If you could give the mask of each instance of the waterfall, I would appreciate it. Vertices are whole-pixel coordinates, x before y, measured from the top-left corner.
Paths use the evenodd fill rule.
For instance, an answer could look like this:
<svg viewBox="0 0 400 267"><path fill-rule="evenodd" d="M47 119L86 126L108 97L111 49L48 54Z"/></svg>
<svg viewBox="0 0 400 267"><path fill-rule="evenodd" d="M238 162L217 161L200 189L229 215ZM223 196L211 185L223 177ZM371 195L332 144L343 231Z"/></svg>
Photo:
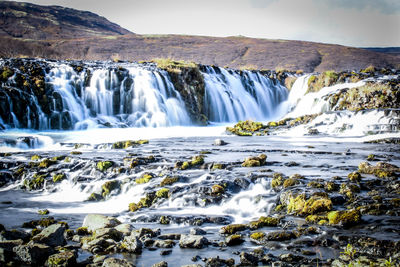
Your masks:
<svg viewBox="0 0 400 267"><path fill-rule="evenodd" d="M0 128L23 128L43 130L51 129L74 130L109 127L153 127L188 126L198 122L198 115L204 115L210 122L223 123L230 123L248 119L264 121L283 116L281 104L287 100L288 90L276 80L271 79L256 71L238 71L202 65L200 72L204 81L193 81L204 85L204 89L199 89L200 94L188 84L182 84L183 80L177 80L179 90L173 84L169 73L153 66L133 63L75 62L75 63L28 59L19 61L10 59L8 62L0 61L0 67L12 68L14 75L0 82ZM34 74L27 71L25 67L21 68L18 64L35 66ZM194 105L198 109L191 109Z"/></svg>
<svg viewBox="0 0 400 267"><path fill-rule="evenodd" d="M257 120L267 120L276 118L282 115L277 108L279 104L287 98L287 89L279 83L274 84L272 80L262 75L258 72L244 71L242 75L234 71L229 71L225 69L221 68L206 67L206 71L203 73L205 84L205 114L212 122L235 122L248 119Z"/></svg>

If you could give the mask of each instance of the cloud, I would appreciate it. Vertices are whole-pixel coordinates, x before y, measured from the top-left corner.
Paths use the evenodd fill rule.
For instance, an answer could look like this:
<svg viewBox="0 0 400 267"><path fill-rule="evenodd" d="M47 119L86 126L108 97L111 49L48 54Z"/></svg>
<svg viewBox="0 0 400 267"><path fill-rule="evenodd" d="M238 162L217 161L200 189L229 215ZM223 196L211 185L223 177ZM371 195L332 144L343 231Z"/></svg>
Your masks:
<svg viewBox="0 0 400 267"><path fill-rule="evenodd" d="M398 0L361 0L314 0L315 3L322 3L326 4L331 7L335 8L352 9L359 9L357 10L369 9L376 10L384 14L393 14L400 13L400 1Z"/></svg>
<svg viewBox="0 0 400 267"><path fill-rule="evenodd" d="M255 8L265 8L272 4L273 3L279 1L277 0L250 0L251 6Z"/></svg>

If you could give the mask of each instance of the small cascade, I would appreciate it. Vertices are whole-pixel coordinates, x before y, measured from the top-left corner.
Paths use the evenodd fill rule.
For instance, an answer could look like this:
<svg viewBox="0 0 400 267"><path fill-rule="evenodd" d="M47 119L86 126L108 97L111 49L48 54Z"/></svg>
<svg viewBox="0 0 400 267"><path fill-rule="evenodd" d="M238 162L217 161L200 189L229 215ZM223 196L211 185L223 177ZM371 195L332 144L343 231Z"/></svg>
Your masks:
<svg viewBox="0 0 400 267"><path fill-rule="evenodd" d="M277 118L283 115L278 112L277 108L282 101L286 100L287 96L287 89L279 83L275 83L270 79L262 75L258 72L243 71L242 75L234 71L216 67L206 67L206 71L203 73L205 82L205 114L212 122L235 122L239 120L244 120L248 119L257 120L265 120Z"/></svg>

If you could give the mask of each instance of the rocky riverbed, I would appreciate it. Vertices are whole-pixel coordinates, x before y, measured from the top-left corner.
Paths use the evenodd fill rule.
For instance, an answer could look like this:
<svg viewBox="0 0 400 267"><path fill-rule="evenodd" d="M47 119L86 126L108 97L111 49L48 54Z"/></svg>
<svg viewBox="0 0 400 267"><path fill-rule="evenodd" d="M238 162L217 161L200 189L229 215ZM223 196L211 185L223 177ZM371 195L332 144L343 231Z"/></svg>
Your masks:
<svg viewBox="0 0 400 267"><path fill-rule="evenodd" d="M70 142L59 137L56 149L23 150L1 153L1 207L0 262L11 266L30 265L65 266L168 266L252 266L263 265L300 266L346 266L350 264L392 266L400 265L400 183L399 179L400 153L398 144L384 143L365 143L359 138L331 138L315 135L298 138L271 136L242 136L179 137L126 140L119 142ZM19 141L32 145L36 141L19 137Z"/></svg>

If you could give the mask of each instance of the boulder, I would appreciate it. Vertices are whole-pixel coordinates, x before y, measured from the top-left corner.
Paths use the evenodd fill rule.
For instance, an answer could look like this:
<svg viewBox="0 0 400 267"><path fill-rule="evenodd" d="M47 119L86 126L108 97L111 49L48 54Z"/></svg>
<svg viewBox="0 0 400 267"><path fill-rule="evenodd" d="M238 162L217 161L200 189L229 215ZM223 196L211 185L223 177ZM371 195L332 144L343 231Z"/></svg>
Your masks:
<svg viewBox="0 0 400 267"><path fill-rule="evenodd" d="M120 224L121 224L116 218L108 216L106 216L98 214L88 214L85 218L82 226L87 228L90 231L95 231L96 229L103 228L107 228L114 227Z"/></svg>
<svg viewBox="0 0 400 267"><path fill-rule="evenodd" d="M112 258L108 258L103 262L102 267L133 267L134 265L127 261L128 260L122 259Z"/></svg>
<svg viewBox="0 0 400 267"><path fill-rule="evenodd" d="M166 261L162 261L153 265L151 266L154 267L168 267L168 263Z"/></svg>
<svg viewBox="0 0 400 267"><path fill-rule="evenodd" d="M75 253L72 251L64 251L59 253L51 255L47 260L45 264L45 266L52 267L61 267L59 266L66 267L72 267L77 265L76 258L76 253Z"/></svg>
<svg viewBox="0 0 400 267"><path fill-rule="evenodd" d="M180 239L179 244L181 248L202 248L208 245L208 239L203 236L199 235L188 235L182 234Z"/></svg>
<svg viewBox="0 0 400 267"><path fill-rule="evenodd" d="M121 243L121 247L125 250L132 253L140 254L142 251L143 244L138 237L134 235L129 235L131 236L126 236L122 242Z"/></svg>
<svg viewBox="0 0 400 267"><path fill-rule="evenodd" d="M46 245L54 247L57 246L61 246L65 244L66 242L64 235L65 230L66 230L64 226L60 224L53 224L44 229L38 234L33 237L32 240L38 243L46 244Z"/></svg>
<svg viewBox="0 0 400 267"><path fill-rule="evenodd" d="M32 242L29 243L25 245L23 245L16 246L13 250L16 255L16 257L18 260L30 265L34 266L38 266L43 265L43 264L47 259L50 255L54 253L54 249L44 244L40 244Z"/></svg>

